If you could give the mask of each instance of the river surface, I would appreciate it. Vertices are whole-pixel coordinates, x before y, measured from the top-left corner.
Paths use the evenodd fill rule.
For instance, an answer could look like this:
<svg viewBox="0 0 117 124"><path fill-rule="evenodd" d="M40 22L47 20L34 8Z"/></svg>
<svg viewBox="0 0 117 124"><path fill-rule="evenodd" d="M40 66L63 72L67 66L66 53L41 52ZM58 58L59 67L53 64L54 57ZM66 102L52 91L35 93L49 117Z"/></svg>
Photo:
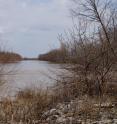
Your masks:
<svg viewBox="0 0 117 124"><path fill-rule="evenodd" d="M57 79L58 75L62 74L63 72L59 64L52 64L47 62L41 61L22 61L18 63L13 63L5 65L3 66L5 67L0 66L0 68L4 68L2 69L0 69L0 71L3 70L5 70L1 72L3 73L3 72L5 73L1 76L3 81L1 86L0 87L0 97L13 96L20 90L22 90L26 88L46 88L52 86L55 81L54 79Z"/></svg>

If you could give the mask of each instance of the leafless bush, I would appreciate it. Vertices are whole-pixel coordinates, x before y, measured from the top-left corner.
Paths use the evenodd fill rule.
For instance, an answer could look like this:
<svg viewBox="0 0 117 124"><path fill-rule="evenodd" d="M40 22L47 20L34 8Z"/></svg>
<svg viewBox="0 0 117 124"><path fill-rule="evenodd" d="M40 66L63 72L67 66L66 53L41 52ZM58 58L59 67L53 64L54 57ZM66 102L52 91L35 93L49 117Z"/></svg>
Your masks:
<svg viewBox="0 0 117 124"><path fill-rule="evenodd" d="M63 54L65 52L62 52L64 59L66 63L70 63L67 68L66 66L65 68L73 73L73 77L67 77L66 80L61 81L60 85L59 85L58 89L60 93L61 94L57 96L61 96L63 100L68 101L77 97L80 95L84 95L87 94L91 96L97 95L98 96L102 97L106 94L113 92L112 88L109 88L110 84L114 83L115 88L116 87L117 87L115 83L116 83L117 79L115 77L114 82L113 81L113 78L112 73L116 75L115 66L116 68L117 52L117 46L116 48L117 42L116 36L117 32L116 30L117 28L116 15L116 11L112 9L111 5L111 1L107 2L107 0L100 6L101 2L100 0L86 0L85 3L81 4L82 10L80 14L78 10L79 4L76 3L77 9L72 10L72 12L73 16L77 17L81 20L78 25L74 24L72 30L68 31L68 33L66 37L61 37L60 35L60 41L66 43L64 46L67 52L67 56ZM57 57L61 59L61 56ZM116 88L115 89L116 92Z"/></svg>

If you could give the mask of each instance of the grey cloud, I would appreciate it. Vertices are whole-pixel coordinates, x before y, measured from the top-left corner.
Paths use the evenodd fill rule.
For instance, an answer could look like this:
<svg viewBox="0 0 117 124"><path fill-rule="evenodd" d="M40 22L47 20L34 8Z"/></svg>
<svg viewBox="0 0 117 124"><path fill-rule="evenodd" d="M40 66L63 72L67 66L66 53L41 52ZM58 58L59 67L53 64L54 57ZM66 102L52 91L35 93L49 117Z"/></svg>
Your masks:
<svg viewBox="0 0 117 124"><path fill-rule="evenodd" d="M57 34L62 32L66 28L70 26L71 25L71 21L69 17L68 18L69 12L67 5L70 4L67 2L70 0L0 0L0 32L3 38L9 41L9 47L13 47L14 50L25 55L32 56L32 52L28 53L27 42L31 43L29 44L34 44L35 41L36 43L36 49L34 45L30 48L33 52L33 56L35 52L35 55L44 52L49 49L48 46L54 45L52 44L58 45L57 38Z"/></svg>

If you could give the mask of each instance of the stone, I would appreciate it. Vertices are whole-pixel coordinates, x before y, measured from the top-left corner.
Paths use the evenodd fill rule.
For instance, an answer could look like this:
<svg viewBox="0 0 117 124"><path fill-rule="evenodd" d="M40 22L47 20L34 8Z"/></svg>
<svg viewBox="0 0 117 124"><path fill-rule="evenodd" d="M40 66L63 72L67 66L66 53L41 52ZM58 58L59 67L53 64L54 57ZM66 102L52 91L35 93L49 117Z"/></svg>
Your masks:
<svg viewBox="0 0 117 124"><path fill-rule="evenodd" d="M56 124L66 123L66 119L63 117L59 117L56 122L58 123Z"/></svg>
<svg viewBox="0 0 117 124"><path fill-rule="evenodd" d="M51 109L49 113L51 115L55 115L57 112L57 110L55 109Z"/></svg>

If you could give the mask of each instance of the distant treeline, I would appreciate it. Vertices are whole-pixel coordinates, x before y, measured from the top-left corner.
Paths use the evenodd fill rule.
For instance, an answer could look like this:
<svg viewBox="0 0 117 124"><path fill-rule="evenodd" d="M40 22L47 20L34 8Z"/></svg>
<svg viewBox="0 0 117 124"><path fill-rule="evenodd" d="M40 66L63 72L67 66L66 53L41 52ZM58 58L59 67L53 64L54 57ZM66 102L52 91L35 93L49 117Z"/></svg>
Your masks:
<svg viewBox="0 0 117 124"><path fill-rule="evenodd" d="M38 58L29 58L26 57L22 59L26 61L31 60L38 60Z"/></svg>
<svg viewBox="0 0 117 124"><path fill-rule="evenodd" d="M94 61L92 60L96 58L96 55L97 57L100 53L101 48L102 50L101 46L102 47L100 43L97 41L92 43L90 42L86 43L86 42L84 43L80 41L76 42L71 43L73 44L69 43L62 43L60 48L59 49L55 49L51 50L48 52L44 54L39 55L38 59L43 61L47 61L61 63L71 63L84 64L85 62L85 57L90 61ZM111 45L117 53L116 47L117 49L117 42L113 41L112 40ZM109 52L110 56L109 54L110 60L115 61L117 60L117 58L115 58L111 52ZM86 55L83 54L87 53L86 54ZM101 54L103 54L102 52ZM98 59L97 61L99 61ZM116 33L117 35L117 32Z"/></svg>
<svg viewBox="0 0 117 124"><path fill-rule="evenodd" d="M39 55L39 60L46 61L61 63L69 63L84 64L87 58L88 60L86 61L94 61L94 59L98 58L100 59L100 56L104 56L106 52L107 43L105 36L103 35L101 30L97 33L100 34L101 34L101 36L94 38L91 39L90 37L83 37L79 34L78 38L77 36L76 38L74 33L73 35L73 32L69 32L74 36L68 36L71 37L71 41L66 42L62 41L66 38L59 38L61 39L60 42L61 43L60 48L56 49L53 49L48 52L44 54ZM111 28L109 29L108 33L110 41L110 45L115 52L116 55L117 53L117 41L116 43L117 37L117 25L114 30L114 34ZM111 48L108 49L110 49L108 53L109 56L112 61L116 59L111 50ZM97 60L96 59L95 63L99 61L101 60ZM114 35L114 36L111 35L115 34ZM101 40L103 39L103 41L102 41ZM102 42L103 42L103 46L102 43ZM105 50L102 50L103 49Z"/></svg>
<svg viewBox="0 0 117 124"><path fill-rule="evenodd" d="M46 61L54 62L61 63L65 63L67 58L66 59L67 55L67 51L64 45L65 44L61 44L61 47L57 49L54 49L50 51L47 53L39 55L38 59L39 57L39 60Z"/></svg>
<svg viewBox="0 0 117 124"><path fill-rule="evenodd" d="M0 52L0 61L1 63L5 63L14 62L21 61L22 59L21 55L17 54L18 53L8 52Z"/></svg>

